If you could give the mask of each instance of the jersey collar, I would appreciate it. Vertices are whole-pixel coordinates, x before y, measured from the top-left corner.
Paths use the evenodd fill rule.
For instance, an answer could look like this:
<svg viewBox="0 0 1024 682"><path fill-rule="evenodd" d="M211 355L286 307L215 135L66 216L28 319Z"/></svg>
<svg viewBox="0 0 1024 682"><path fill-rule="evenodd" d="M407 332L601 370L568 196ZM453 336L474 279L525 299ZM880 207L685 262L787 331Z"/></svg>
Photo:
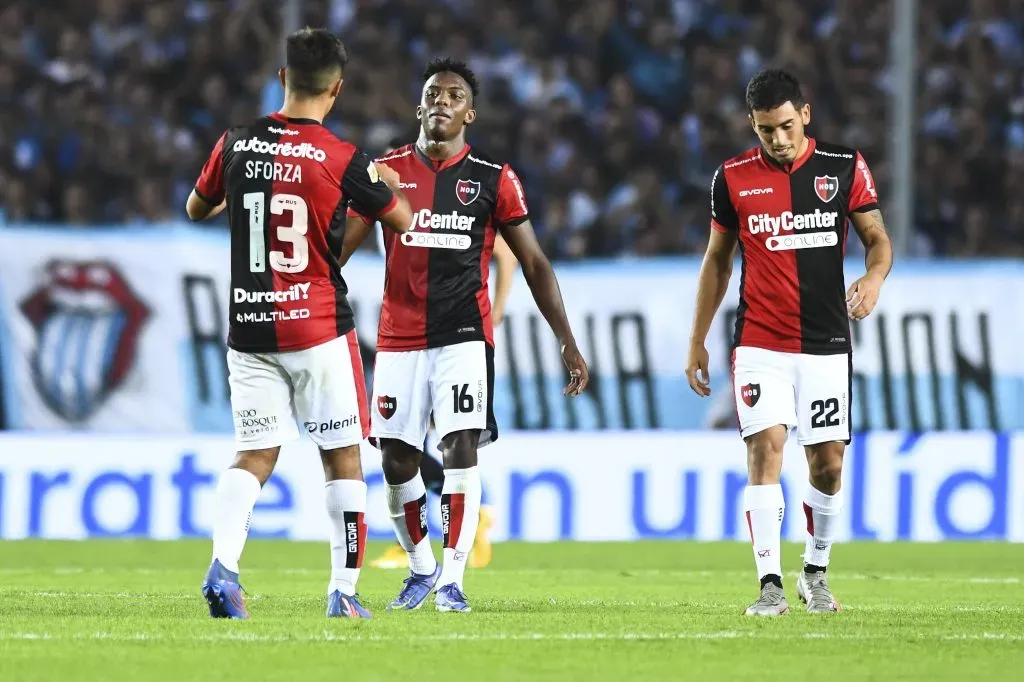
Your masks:
<svg viewBox="0 0 1024 682"><path fill-rule="evenodd" d="M768 154L764 152L763 146L759 147L758 153L764 163L771 167L787 173L791 174L800 168L812 155L816 146L816 140L811 137L807 137L808 143L807 148L804 153L791 164L785 165L781 164Z"/></svg>
<svg viewBox="0 0 1024 682"><path fill-rule="evenodd" d="M268 115L272 119L290 124L297 124L302 125L306 124L311 125L322 125L321 122L314 119L304 118L294 118L285 116L276 111Z"/></svg>
<svg viewBox="0 0 1024 682"><path fill-rule="evenodd" d="M424 154L417 144L413 143L414 154L430 169L435 172L440 172L456 164L468 156L470 150L470 146L467 142L461 151L449 159L441 161L434 160Z"/></svg>

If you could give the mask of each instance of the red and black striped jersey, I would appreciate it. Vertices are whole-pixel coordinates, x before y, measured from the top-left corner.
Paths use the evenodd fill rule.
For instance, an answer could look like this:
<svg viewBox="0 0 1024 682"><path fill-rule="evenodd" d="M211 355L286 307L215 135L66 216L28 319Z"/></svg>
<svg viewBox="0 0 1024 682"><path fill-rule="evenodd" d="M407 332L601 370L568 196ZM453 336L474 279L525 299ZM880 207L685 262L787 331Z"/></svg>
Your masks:
<svg viewBox="0 0 1024 682"><path fill-rule="evenodd" d="M196 193L208 203L217 205L226 197L231 236L231 289L228 346L242 352L294 351L312 347L344 335L354 327L353 314L347 299L347 286L340 274L339 258L344 231L346 204L350 203L368 215L378 216L390 211L398 199L379 178L368 156L351 144L337 138L316 120L288 118L274 113L245 126L228 129L218 141L195 186Z"/></svg>
<svg viewBox="0 0 1024 682"><path fill-rule="evenodd" d="M468 145L457 155L440 163L429 158L413 144L398 148L378 161L398 171L402 187L412 206L413 220L410 231L401 235L384 229L386 276L377 349L395 351L417 350L481 339L493 346L493 329L488 281L490 261L497 230L513 229L529 217L522 183L508 164L497 162ZM368 215L355 206L348 213L369 223Z"/></svg>
<svg viewBox="0 0 1024 682"><path fill-rule="evenodd" d="M869 168L859 151L810 139L806 152L791 165L783 167L757 146L723 164L715 172L711 187L712 229L737 234L742 258L740 300L736 321L734 345L759 347L777 351L826 354L850 352L851 344L843 267L849 214L877 209L877 191Z"/></svg>

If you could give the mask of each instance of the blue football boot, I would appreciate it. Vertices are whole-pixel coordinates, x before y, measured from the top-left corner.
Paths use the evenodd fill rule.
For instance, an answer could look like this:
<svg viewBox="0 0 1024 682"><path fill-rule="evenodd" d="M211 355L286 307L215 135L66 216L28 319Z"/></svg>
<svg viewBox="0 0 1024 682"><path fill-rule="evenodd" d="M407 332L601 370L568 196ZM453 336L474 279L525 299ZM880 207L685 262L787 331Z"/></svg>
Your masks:
<svg viewBox="0 0 1024 682"><path fill-rule="evenodd" d="M329 595L326 613L328 618L362 618L367 619L372 618L372 614L359 602L358 595L348 596L337 590L336 590Z"/></svg>
<svg viewBox="0 0 1024 682"><path fill-rule="evenodd" d="M451 583L440 588L437 592L435 598L435 604L438 611L443 612L462 612L467 613L471 611L466 597L461 590L455 583Z"/></svg>
<svg viewBox="0 0 1024 682"><path fill-rule="evenodd" d="M403 581L404 586L397 598L386 608L390 610L414 610L419 608L434 588L441 575L441 566L437 565L433 573L423 575L410 572L410 576Z"/></svg>
<svg viewBox="0 0 1024 682"><path fill-rule="evenodd" d="M249 614L246 607L242 588L239 583L239 574L226 569L219 560L214 560L209 569L202 587L203 594L208 604L211 618L249 619Z"/></svg>

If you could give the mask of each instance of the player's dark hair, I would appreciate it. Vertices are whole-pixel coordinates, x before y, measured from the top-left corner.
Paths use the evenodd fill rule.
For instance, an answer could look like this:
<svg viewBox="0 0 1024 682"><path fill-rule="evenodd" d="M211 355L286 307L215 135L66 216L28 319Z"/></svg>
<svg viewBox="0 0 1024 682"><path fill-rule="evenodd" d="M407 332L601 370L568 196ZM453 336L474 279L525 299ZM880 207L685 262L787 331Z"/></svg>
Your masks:
<svg viewBox="0 0 1024 682"><path fill-rule="evenodd" d="M334 82L343 72L348 60L348 53L341 39L325 29L314 29L307 27L290 34L286 40L286 78L289 89L300 94L310 96L319 96L329 91Z"/></svg>
<svg viewBox="0 0 1024 682"><path fill-rule="evenodd" d="M790 101L796 109L806 104L798 79L793 74L781 69L767 69L759 72L749 81L746 91L745 100L749 112L758 111L767 111L776 108Z"/></svg>
<svg viewBox="0 0 1024 682"><path fill-rule="evenodd" d="M476 75L466 62L448 57L437 58L428 63L423 73L423 81L425 82L435 75L439 73L449 72L459 76L468 84L474 102L478 95L479 89L479 82Z"/></svg>

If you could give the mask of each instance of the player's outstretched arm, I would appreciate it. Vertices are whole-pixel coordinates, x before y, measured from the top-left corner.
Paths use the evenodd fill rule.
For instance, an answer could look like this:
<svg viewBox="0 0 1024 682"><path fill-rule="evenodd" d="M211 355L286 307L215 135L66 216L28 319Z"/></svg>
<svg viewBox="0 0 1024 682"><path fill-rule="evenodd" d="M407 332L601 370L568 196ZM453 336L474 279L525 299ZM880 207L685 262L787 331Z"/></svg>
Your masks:
<svg viewBox="0 0 1024 682"><path fill-rule="evenodd" d="M350 215L346 221L346 228L343 240L342 248L339 260L341 266L346 265L352 254L356 251L373 229L373 226L360 217L354 217Z"/></svg>
<svg viewBox="0 0 1024 682"><path fill-rule="evenodd" d="M893 258L891 243L885 228L881 212L878 208L850 214L850 219L865 249L866 274L854 282L847 291L848 313L851 319L860 320L870 314L877 303L882 285L892 268Z"/></svg>
<svg viewBox="0 0 1024 682"><path fill-rule="evenodd" d="M517 261L516 257L500 233L494 242L493 257L496 267L496 282L492 315L493 324L496 326L500 325L503 318L505 305L511 290Z"/></svg>
<svg viewBox="0 0 1024 682"><path fill-rule="evenodd" d="M530 221L526 220L515 225L503 228L502 234L515 257L519 260L525 278L538 307L556 336L561 347L563 360L570 373L570 381L562 394L576 396L581 394L589 382L589 371L576 343L569 324L559 286L551 264L541 249Z"/></svg>
<svg viewBox="0 0 1024 682"><path fill-rule="evenodd" d="M709 374L709 357L705 344L714 317L726 293L732 272L734 255L738 241L737 232L713 229L702 264L699 276L695 310L691 330L686 375L690 386L698 395L705 397L711 394Z"/></svg>
<svg viewBox="0 0 1024 682"><path fill-rule="evenodd" d="M208 202L197 194L196 190L193 189L188 198L186 204L186 212L190 220L197 222L214 217L220 213L226 206L226 198L216 205Z"/></svg>

